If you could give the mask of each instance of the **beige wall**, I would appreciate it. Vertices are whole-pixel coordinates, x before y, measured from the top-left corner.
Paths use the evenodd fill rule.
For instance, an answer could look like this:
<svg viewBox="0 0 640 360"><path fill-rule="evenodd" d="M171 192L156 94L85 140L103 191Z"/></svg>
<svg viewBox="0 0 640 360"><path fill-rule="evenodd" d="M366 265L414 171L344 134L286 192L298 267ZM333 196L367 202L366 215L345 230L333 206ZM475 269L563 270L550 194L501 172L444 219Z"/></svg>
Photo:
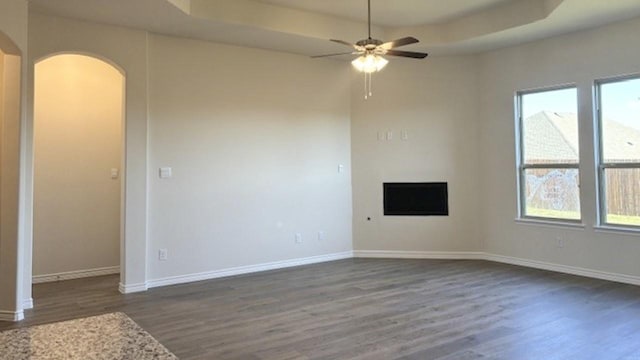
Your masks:
<svg viewBox="0 0 640 360"><path fill-rule="evenodd" d="M153 280L242 266L351 251L350 122L350 83L349 68L338 62L316 60L301 56L152 35L149 48L150 125L149 130L149 240L148 244L149 278ZM173 178L160 179L157 172L160 167L172 167ZM157 261L160 248L168 249L169 261ZM295 244L295 233L302 233L303 243ZM325 232L325 240L318 240L318 231ZM345 172L337 172L342 163Z"/></svg>
<svg viewBox="0 0 640 360"><path fill-rule="evenodd" d="M2 144L4 143L3 139L4 115L4 72L5 64L4 66L5 58L5 54L0 47L0 190L2 187L2 175L3 171L1 162L2 156ZM2 224L0 221L0 233L2 228ZM0 252L3 250L0 246Z"/></svg>
<svg viewBox="0 0 640 360"><path fill-rule="evenodd" d="M21 58L18 56L1 53L2 58L0 69L2 73L0 84L0 128L0 257L0 264L2 272L0 276L3 285L2 292L8 294L14 293L13 286L18 286L20 275L18 271L21 258L15 257L20 255L18 231L19 217L18 205L19 201L19 174L20 166L19 157L20 151L21 89ZM23 303L13 298L9 299L0 296L0 311L20 312ZM11 275L13 278L4 278ZM8 286L4 281L12 285Z"/></svg>
<svg viewBox="0 0 640 360"><path fill-rule="evenodd" d="M18 213L17 208L19 193L19 175L20 123L20 102L21 60L19 56L11 55L4 55L3 66L2 99L2 133L0 166L2 173L0 181L0 217L4 220L0 226L0 235L5 239L18 239Z"/></svg>
<svg viewBox="0 0 640 360"><path fill-rule="evenodd" d="M384 71L373 75L373 96L365 101L362 74L355 76L352 82L352 141L354 228L354 250L383 250L417 252L426 251L480 251L480 239L476 230L478 226L478 199L477 112L477 67L474 57L439 57L421 61L392 58ZM448 181L450 216L383 216L382 182L435 182ZM386 134L392 132L392 140L386 140ZM408 139L402 140L403 131L408 135ZM379 132L385 139L379 140Z"/></svg>
<svg viewBox="0 0 640 360"><path fill-rule="evenodd" d="M101 60L87 56L66 54L54 56L35 64L34 143L35 166L34 171L34 225L33 272L34 276L115 266L119 265L120 217L120 177L112 180L110 172L112 168L120 169L122 141L123 89L123 77L118 70Z"/></svg>
<svg viewBox="0 0 640 360"><path fill-rule="evenodd" d="M640 242L637 234L625 234L594 229L596 213L592 96L592 86L595 79L633 73L640 74L640 48L635 45L640 28L640 19L558 37L493 52L481 56L481 85L479 94L481 98L481 171L482 186L480 194L483 206L482 217L484 245L487 252L501 255L624 275L640 276ZM514 120L514 91L559 84L574 84L578 85L579 107L581 202L584 228L553 227L518 223L513 220L517 215ZM562 249L556 246L558 236L566 242Z"/></svg>

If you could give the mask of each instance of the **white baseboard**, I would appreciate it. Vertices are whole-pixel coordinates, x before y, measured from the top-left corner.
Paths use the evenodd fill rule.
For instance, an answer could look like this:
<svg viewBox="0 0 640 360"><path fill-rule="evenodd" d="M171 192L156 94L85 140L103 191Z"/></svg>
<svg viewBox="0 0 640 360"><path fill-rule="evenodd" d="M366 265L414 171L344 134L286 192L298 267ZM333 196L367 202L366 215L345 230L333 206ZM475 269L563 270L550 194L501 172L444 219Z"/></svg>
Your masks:
<svg viewBox="0 0 640 360"><path fill-rule="evenodd" d="M440 259L463 260L483 260L496 262L563 273L617 282L635 285L640 285L640 277L583 268L520 258L481 252L452 252L396 251L374 250L354 250L354 257L361 258L384 258L407 259Z"/></svg>
<svg viewBox="0 0 640 360"><path fill-rule="evenodd" d="M611 281L635 285L640 285L640 277L589 269L539 261L494 254L484 253L484 259L490 261L546 270L563 273Z"/></svg>
<svg viewBox="0 0 640 360"><path fill-rule="evenodd" d="M119 284L119 292L123 294L127 294L139 292L143 292L149 289L146 283L130 284L124 285L126 284L120 283Z"/></svg>
<svg viewBox="0 0 640 360"><path fill-rule="evenodd" d="M121 271L119 266L114 266L112 267L107 267L73 271L50 274L40 275L34 275L32 279L33 284L43 283L82 278L99 276L117 274Z"/></svg>
<svg viewBox="0 0 640 360"><path fill-rule="evenodd" d="M24 314L23 310L15 311L16 312L8 311L4 311L0 310L0 321L13 322L15 322L20 321L24 319Z"/></svg>
<svg viewBox="0 0 640 360"><path fill-rule="evenodd" d="M31 309L35 306L34 305L33 298L28 298L23 301L23 308L24 310Z"/></svg>
<svg viewBox="0 0 640 360"><path fill-rule="evenodd" d="M336 253L288 260L265 263L254 265L244 266L199 273L155 279L147 282L149 288L178 284L219 278L258 272L311 264L338 260L352 258L354 252L348 251L346 252Z"/></svg>
<svg viewBox="0 0 640 360"><path fill-rule="evenodd" d="M455 252L433 251L398 251L376 250L357 250L353 252L355 258L384 258L407 259L439 259L462 260L473 260L484 259L484 253L480 252Z"/></svg>

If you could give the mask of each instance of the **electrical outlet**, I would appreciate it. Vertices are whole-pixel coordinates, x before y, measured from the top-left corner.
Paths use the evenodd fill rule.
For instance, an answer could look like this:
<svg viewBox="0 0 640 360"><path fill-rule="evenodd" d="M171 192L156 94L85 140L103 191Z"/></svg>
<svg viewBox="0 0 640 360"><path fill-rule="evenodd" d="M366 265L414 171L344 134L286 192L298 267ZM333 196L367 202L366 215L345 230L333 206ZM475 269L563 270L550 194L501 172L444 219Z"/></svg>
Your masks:
<svg viewBox="0 0 640 360"><path fill-rule="evenodd" d="M170 167L162 167L160 168L159 169L159 176L161 179L165 179L173 177L172 176L172 168Z"/></svg>
<svg viewBox="0 0 640 360"><path fill-rule="evenodd" d="M295 243L297 244L301 244L303 242L301 233L296 233L295 236Z"/></svg>
<svg viewBox="0 0 640 360"><path fill-rule="evenodd" d="M318 241L324 241L325 239L325 235L324 231L319 231L318 234Z"/></svg>
<svg viewBox="0 0 640 360"><path fill-rule="evenodd" d="M159 260L162 261L166 261L168 258L168 253L167 249L166 249L162 248L164 249L159 249L158 256Z"/></svg>

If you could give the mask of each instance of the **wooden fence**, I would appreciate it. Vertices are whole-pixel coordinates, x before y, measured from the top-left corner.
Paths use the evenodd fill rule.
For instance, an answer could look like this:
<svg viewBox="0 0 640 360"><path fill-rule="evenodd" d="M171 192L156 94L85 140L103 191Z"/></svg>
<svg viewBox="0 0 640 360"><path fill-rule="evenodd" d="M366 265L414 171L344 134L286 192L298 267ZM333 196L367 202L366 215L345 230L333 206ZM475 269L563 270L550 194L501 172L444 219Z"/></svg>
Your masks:
<svg viewBox="0 0 640 360"><path fill-rule="evenodd" d="M537 208L561 211L579 211L579 182L577 170L563 169L536 169L527 172L527 205ZM640 216L640 169L607 169L605 173L606 189L607 213L626 216Z"/></svg>
<svg viewBox="0 0 640 360"><path fill-rule="evenodd" d="M640 216L640 169L606 169L605 173L607 208L607 213L611 214L631 216Z"/></svg>

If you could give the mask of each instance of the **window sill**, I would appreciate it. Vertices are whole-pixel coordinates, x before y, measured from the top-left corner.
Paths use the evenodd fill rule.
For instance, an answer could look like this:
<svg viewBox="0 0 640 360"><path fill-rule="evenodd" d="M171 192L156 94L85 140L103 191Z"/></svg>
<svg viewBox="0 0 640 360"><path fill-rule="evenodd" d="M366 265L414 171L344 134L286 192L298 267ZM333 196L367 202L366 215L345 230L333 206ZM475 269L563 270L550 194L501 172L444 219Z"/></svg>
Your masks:
<svg viewBox="0 0 640 360"><path fill-rule="evenodd" d="M611 225L596 225L593 227L595 232L604 233L610 233L628 235L640 235L640 228L630 227Z"/></svg>
<svg viewBox="0 0 640 360"><path fill-rule="evenodd" d="M561 228L585 229L585 225L582 222L558 221L541 219L527 218L516 218L515 222L520 224L538 226Z"/></svg>

